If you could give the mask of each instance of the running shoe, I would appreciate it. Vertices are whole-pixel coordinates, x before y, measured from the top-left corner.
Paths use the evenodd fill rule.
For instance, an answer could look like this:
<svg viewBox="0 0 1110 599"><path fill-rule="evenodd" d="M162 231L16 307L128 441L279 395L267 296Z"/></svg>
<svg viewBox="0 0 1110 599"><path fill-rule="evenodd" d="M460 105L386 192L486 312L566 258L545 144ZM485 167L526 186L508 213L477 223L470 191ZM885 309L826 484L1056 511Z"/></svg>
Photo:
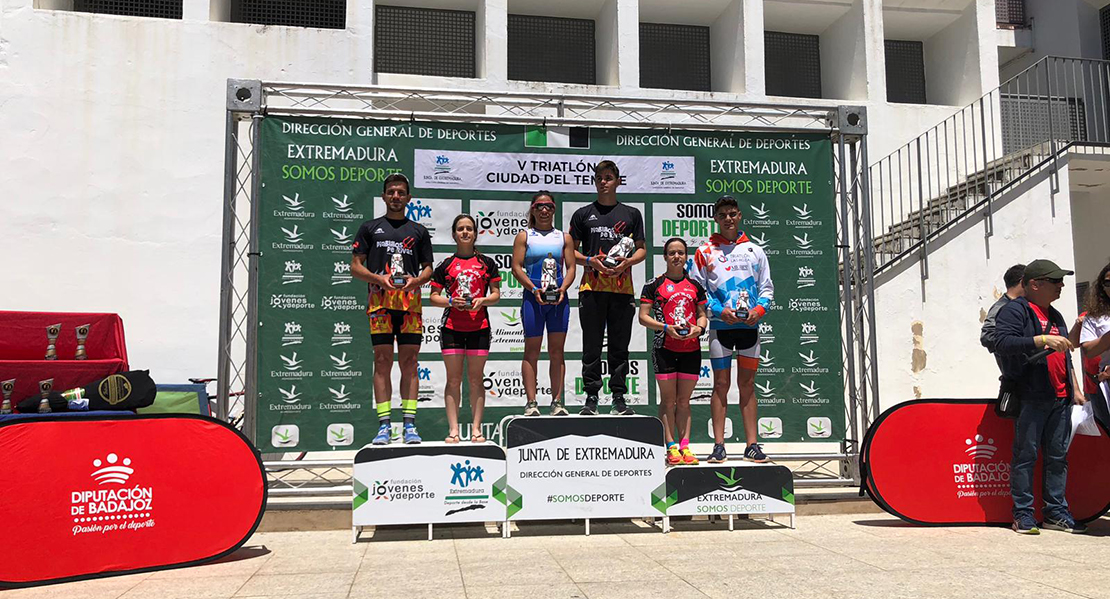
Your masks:
<svg viewBox="0 0 1110 599"><path fill-rule="evenodd" d="M525 407L523 415L526 416L539 416L540 413L537 402L533 401L528 401Z"/></svg>
<svg viewBox="0 0 1110 599"><path fill-rule="evenodd" d="M707 460L708 463L722 463L728 460L724 444L714 444L713 449Z"/></svg>
<svg viewBox="0 0 1110 599"><path fill-rule="evenodd" d="M391 441L391 428L390 424L381 424L379 429L372 441L372 445L388 445Z"/></svg>
<svg viewBox="0 0 1110 599"><path fill-rule="evenodd" d="M564 416L568 415L568 412L561 400L553 400L550 409L550 416Z"/></svg>
<svg viewBox="0 0 1110 599"><path fill-rule="evenodd" d="M678 465L683 463L683 457L677 445L678 444L672 444L667 447L666 463L670 466Z"/></svg>
<svg viewBox="0 0 1110 599"><path fill-rule="evenodd" d="M1069 515L1065 514L1062 518L1050 518L1046 517L1041 527L1042 529L1061 531L1074 534L1083 534L1087 532L1087 528L1084 524L1077 522Z"/></svg>
<svg viewBox="0 0 1110 599"><path fill-rule="evenodd" d="M597 396L588 396L582 409L580 410L579 415L598 415L598 406L599 400Z"/></svg>
<svg viewBox="0 0 1110 599"><path fill-rule="evenodd" d="M688 465L695 465L699 463L699 461L695 454L687 447L681 448L682 463Z"/></svg>
<svg viewBox="0 0 1110 599"><path fill-rule="evenodd" d="M627 405L625 398L619 395L613 397L612 405L610 414L615 415L634 415L635 411Z"/></svg>
<svg viewBox="0 0 1110 599"><path fill-rule="evenodd" d="M422 440L417 431L415 425L405 425L403 431L403 439L405 444L420 444Z"/></svg>
<svg viewBox="0 0 1110 599"><path fill-rule="evenodd" d="M769 461L769 459L763 452L758 443L753 443L746 448L743 457L744 460L758 463L765 463Z"/></svg>
<svg viewBox="0 0 1110 599"><path fill-rule="evenodd" d="M1034 535L1039 535L1040 533L1035 520L1030 514L1022 514L1016 517L1012 525L1013 530L1019 534Z"/></svg>

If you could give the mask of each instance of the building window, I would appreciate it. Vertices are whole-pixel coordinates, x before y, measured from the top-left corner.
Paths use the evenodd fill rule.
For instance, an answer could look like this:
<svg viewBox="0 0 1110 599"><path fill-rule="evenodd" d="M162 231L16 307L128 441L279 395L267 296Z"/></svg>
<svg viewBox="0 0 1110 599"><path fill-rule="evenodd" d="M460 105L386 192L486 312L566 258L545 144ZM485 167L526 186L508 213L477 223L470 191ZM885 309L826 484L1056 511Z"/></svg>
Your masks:
<svg viewBox="0 0 1110 599"><path fill-rule="evenodd" d="M508 19L508 79L515 80L569 83L593 85L596 81L595 50L595 25L594 20L556 17L509 14Z"/></svg>
<svg viewBox="0 0 1110 599"><path fill-rule="evenodd" d="M74 0L73 11L126 16L174 19L182 19L182 0Z"/></svg>
<svg viewBox="0 0 1110 599"><path fill-rule="evenodd" d="M996 21L998 26L1011 28L1016 27L1023 27L1026 25L1025 4L1025 0L996 0Z"/></svg>
<svg viewBox="0 0 1110 599"><path fill-rule="evenodd" d="M452 77L475 78L476 72L475 12L466 11L378 5L376 9L374 60L376 72Z"/></svg>
<svg viewBox="0 0 1110 599"><path fill-rule="evenodd" d="M230 20L236 23L338 29L346 29L346 0L232 0Z"/></svg>
<svg viewBox="0 0 1110 599"><path fill-rule="evenodd" d="M926 85L923 55L923 43L918 41L885 40L885 47L887 101L894 103L909 103L926 104Z"/></svg>
<svg viewBox="0 0 1110 599"><path fill-rule="evenodd" d="M765 34L765 71L767 95L812 98L820 98L822 89L821 78L821 66L819 46L819 36L768 31Z"/></svg>
<svg viewBox="0 0 1110 599"><path fill-rule="evenodd" d="M710 27L652 23L640 23L640 87L703 91L710 91Z"/></svg>
<svg viewBox="0 0 1110 599"><path fill-rule="evenodd" d="M1100 21L1103 60L1110 59L1110 6L1101 8L1099 13Z"/></svg>

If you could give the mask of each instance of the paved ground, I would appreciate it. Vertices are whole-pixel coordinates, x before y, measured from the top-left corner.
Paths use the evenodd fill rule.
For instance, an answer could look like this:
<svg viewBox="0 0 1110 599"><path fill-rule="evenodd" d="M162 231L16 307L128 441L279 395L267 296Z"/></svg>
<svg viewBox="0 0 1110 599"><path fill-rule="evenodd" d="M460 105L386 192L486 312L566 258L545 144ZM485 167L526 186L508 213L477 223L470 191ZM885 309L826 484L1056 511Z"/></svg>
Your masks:
<svg viewBox="0 0 1110 599"><path fill-rule="evenodd" d="M351 545L349 531L258 533L236 554L220 562L200 567L3 592L0 598L61 597L66 599L284 597L302 599L527 598L638 599L749 598L970 598L1027 597L1041 599L1110 596L1110 569L1103 565L1110 553L1110 519L1097 522L1087 537L1046 532L1038 537L1022 537L1001 528L917 528L881 514L799 517L797 530L762 523L738 521L737 530L730 533L725 522L675 522L675 531L666 535L646 526L627 522L594 523L591 537L583 537L580 525L524 523L509 541L488 533L482 526L439 528L436 541L420 540L426 529L384 529L375 538Z"/></svg>

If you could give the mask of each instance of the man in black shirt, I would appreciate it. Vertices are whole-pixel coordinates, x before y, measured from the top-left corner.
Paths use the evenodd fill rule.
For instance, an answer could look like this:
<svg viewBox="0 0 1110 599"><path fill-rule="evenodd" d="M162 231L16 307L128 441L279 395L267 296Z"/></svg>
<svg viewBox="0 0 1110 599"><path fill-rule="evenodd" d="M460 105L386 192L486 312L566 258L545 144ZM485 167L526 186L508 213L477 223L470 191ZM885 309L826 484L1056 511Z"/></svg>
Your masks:
<svg viewBox="0 0 1110 599"><path fill-rule="evenodd" d="M373 383L380 425L379 430L372 443L376 445L389 444L391 436L390 409L392 389L390 376L394 359L394 344L396 340L401 372L400 389L404 422L403 437L405 443L421 443L415 425L415 419L418 394L417 358L423 334L421 312L421 287L431 279L433 256L431 238L425 227L406 218L404 210L411 198L408 179L400 174L392 174L385 179L383 197L386 208L386 215L363 223L355 238L351 268L352 276L368 284L368 315L375 358ZM393 285L394 277L405 279L404 286Z"/></svg>
<svg viewBox="0 0 1110 599"><path fill-rule="evenodd" d="M599 197L595 202L577 210L570 220L570 233L575 245L577 262L587 265L579 289L579 316L582 328L583 356L583 376L587 398L580 415L596 415L602 383L601 368L601 346L607 327L609 332L608 345L609 386L612 393L612 414L635 414L626 402L629 345L633 321L636 311L630 268L646 259L643 217L639 210L617 201L616 191L620 183L619 168L612 161L604 160L595 167L595 183ZM634 249L629 255L612 258L616 266L606 264L607 254L625 237L632 239Z"/></svg>

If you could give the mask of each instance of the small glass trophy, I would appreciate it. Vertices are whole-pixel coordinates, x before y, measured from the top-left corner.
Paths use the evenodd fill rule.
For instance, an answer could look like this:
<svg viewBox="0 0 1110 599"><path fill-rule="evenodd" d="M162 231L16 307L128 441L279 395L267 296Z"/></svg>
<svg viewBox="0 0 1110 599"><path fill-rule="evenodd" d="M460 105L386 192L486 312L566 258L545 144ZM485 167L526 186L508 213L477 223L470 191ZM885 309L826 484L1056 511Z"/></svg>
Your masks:
<svg viewBox="0 0 1110 599"><path fill-rule="evenodd" d="M676 330L678 334L684 337L690 334L690 330L688 318L685 311L686 309L686 302L680 302L676 304L673 315L675 322Z"/></svg>
<svg viewBox="0 0 1110 599"><path fill-rule="evenodd" d="M406 283L403 257L401 253L394 253L391 257L391 265L390 269L391 275L391 284L395 287L403 287Z"/></svg>
<svg viewBox="0 0 1110 599"><path fill-rule="evenodd" d="M83 360L87 359L86 346L86 342L89 331L91 325L90 324L76 326L76 332L77 346L74 360Z"/></svg>
<svg viewBox="0 0 1110 599"><path fill-rule="evenodd" d="M41 398L38 408L38 413L48 413L52 412L49 402L49 396L52 390L54 379L50 378L39 382L39 385Z"/></svg>
<svg viewBox="0 0 1110 599"><path fill-rule="evenodd" d="M58 323L46 327L48 339L48 345L45 357L46 360L57 360L56 347L56 342L59 335L62 325Z"/></svg>
<svg viewBox="0 0 1110 599"><path fill-rule="evenodd" d="M466 308L469 310L473 307L473 298L471 288L471 275L467 273L460 273L456 280L456 289L458 296L464 300Z"/></svg>
<svg viewBox="0 0 1110 599"><path fill-rule="evenodd" d="M603 263L609 268L615 268L620 262L616 258L626 259L630 257L634 250L635 244L631 237L622 237L617 244L612 247L605 258L603 259Z"/></svg>
<svg viewBox="0 0 1110 599"><path fill-rule="evenodd" d="M547 257L543 262L541 277L540 287L542 291L542 298L545 303L553 304L557 302L559 297L558 282L558 265L552 253L548 253Z"/></svg>
<svg viewBox="0 0 1110 599"><path fill-rule="evenodd" d="M0 404L0 414L11 414L13 410L11 401L11 397L14 391L16 379L11 379L0 382L0 393L2 393L3 398Z"/></svg>

